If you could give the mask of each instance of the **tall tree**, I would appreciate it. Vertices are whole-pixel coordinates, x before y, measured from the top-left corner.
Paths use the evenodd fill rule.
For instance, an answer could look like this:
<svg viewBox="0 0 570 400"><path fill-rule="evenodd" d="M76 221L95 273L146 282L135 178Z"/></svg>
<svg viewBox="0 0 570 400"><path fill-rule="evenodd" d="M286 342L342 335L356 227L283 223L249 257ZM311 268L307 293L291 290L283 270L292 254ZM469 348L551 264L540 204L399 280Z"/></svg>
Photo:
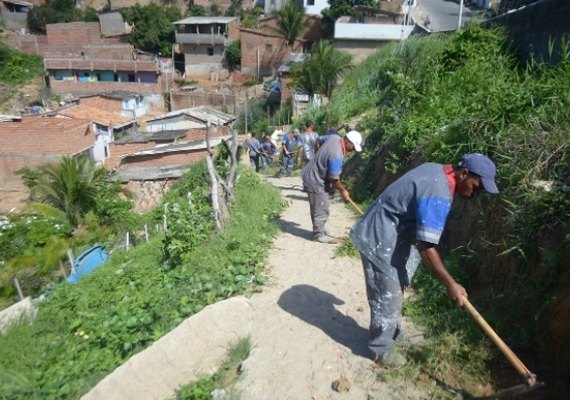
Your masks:
<svg viewBox="0 0 570 400"><path fill-rule="evenodd" d="M289 1L280 9L275 13L277 25L277 27L273 29L276 33L284 37L289 47L292 47L298 37L304 33L308 27L305 23L305 16L304 9L299 6L298 4L293 1Z"/></svg>
<svg viewBox="0 0 570 400"><path fill-rule="evenodd" d="M39 177L29 182L32 195L40 201L64 212L71 224L78 225L88 212L95 209L98 191L107 183L106 171L102 168L96 166L94 161L85 157L77 159L66 156L57 164L49 164L39 168Z"/></svg>
<svg viewBox="0 0 570 400"><path fill-rule="evenodd" d="M181 18L180 10L176 7L164 7L152 3L146 6L140 6L139 4L121 11L122 15L129 24L134 25L133 30L129 38L129 42L138 49L156 53L160 52L164 56L171 56L171 44L174 43L174 27L171 23Z"/></svg>
<svg viewBox="0 0 570 400"><path fill-rule="evenodd" d="M330 42L326 40L321 40L314 45L310 55L303 63L291 69L295 87L306 91L309 95L320 94L330 98L333 90L342 76L353 68L351 57L349 54L336 50Z"/></svg>

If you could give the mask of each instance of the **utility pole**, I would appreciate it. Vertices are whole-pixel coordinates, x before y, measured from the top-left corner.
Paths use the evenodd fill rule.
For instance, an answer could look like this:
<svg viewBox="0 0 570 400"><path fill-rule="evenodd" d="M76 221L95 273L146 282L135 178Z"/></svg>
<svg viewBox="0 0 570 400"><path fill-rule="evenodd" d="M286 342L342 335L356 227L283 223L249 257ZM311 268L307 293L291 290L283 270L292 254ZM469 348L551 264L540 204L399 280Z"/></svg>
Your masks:
<svg viewBox="0 0 570 400"><path fill-rule="evenodd" d="M462 18L463 8L464 0L460 0L459 11L458 26L458 30L461 29L462 23Z"/></svg>

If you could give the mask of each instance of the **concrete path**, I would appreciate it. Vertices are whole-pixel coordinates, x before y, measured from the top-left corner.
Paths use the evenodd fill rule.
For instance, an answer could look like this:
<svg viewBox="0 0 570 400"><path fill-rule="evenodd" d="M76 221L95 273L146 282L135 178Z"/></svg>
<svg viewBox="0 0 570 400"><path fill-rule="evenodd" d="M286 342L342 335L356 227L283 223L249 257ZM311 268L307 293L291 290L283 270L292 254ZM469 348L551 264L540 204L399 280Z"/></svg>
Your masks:
<svg viewBox="0 0 570 400"><path fill-rule="evenodd" d="M202 376L212 374L221 363L229 346L240 338L250 336L253 345L250 356L243 365L243 375L237 386L242 400L359 399L379 399L392 398L388 386L378 381L376 371L366 352L368 308L360 263L358 259L332 258L335 246L311 241L311 228L307 197L300 189L300 178L268 179L282 190L283 195L291 203L280 219L282 231L276 239L270 254L268 273L271 279L262 292L249 298L237 297L210 306L185 321L175 329L144 351L136 355L97 384L83 399L87 400L166 399L173 397L177 388ZM327 227L333 234L346 234L356 216L338 200L331 205L331 218ZM343 375L353 383L349 392L337 393L331 389L331 383ZM417 398L412 392L404 392L404 398Z"/></svg>

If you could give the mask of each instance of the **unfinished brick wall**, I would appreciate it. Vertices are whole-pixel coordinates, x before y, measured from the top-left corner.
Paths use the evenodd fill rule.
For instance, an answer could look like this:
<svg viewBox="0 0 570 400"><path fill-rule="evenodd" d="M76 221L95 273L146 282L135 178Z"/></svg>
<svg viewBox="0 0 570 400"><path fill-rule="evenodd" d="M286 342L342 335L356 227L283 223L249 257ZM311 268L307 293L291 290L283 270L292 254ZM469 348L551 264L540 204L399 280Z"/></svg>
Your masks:
<svg viewBox="0 0 570 400"><path fill-rule="evenodd" d="M202 106L211 106L220 109L225 106L228 113L235 113L235 107L236 97L233 95L226 95L214 93L196 93L185 91L179 91L175 92L171 92L171 111Z"/></svg>
<svg viewBox="0 0 570 400"><path fill-rule="evenodd" d="M47 45L47 36L43 35L39 35L27 34L24 35L18 34L14 35L11 35L5 39L5 43L19 51L29 54L41 55L43 50Z"/></svg>
<svg viewBox="0 0 570 400"><path fill-rule="evenodd" d="M120 91L124 91L145 94L152 94L161 93L165 90L164 85L161 80L161 76L158 76L159 80L157 84L149 83L125 82L96 82L62 81L50 80L50 86L53 92L60 95L71 94L75 96L82 96L105 92Z"/></svg>
<svg viewBox="0 0 570 400"><path fill-rule="evenodd" d="M134 167L138 168L143 167L161 167L165 166L188 165L196 163L203 159L207 156L207 152L205 148L196 150L164 153L133 157L130 157L123 162L122 168Z"/></svg>
<svg viewBox="0 0 570 400"><path fill-rule="evenodd" d="M89 122L75 127L64 127L65 120L62 119L50 118L54 125L36 128L28 126L22 126L20 129L16 123L9 126L14 127L14 131L10 134L0 131L0 148L4 154L27 155L50 155L75 154L85 149L92 147L95 141L94 135L89 128Z"/></svg>
<svg viewBox="0 0 570 400"><path fill-rule="evenodd" d="M271 31L270 27L273 28L277 27L275 17L270 17L259 21L259 27L254 29L244 28L240 28L241 44L241 60L242 72L256 74L259 67L259 76L268 76L275 75L275 71L289 57L291 53L303 53L306 45L313 43L321 39L323 35L322 28L322 23L320 18L310 17L306 17L306 23L308 27L307 31L294 43L292 47L288 47L284 39Z"/></svg>
<svg viewBox="0 0 570 400"><path fill-rule="evenodd" d="M241 30L241 70L245 73L250 73L257 77L259 67L259 76L268 76L273 75L279 66L288 58L292 51L286 45L284 39L274 34L251 30L243 28ZM298 42L293 48L293 52L299 52L302 47Z"/></svg>

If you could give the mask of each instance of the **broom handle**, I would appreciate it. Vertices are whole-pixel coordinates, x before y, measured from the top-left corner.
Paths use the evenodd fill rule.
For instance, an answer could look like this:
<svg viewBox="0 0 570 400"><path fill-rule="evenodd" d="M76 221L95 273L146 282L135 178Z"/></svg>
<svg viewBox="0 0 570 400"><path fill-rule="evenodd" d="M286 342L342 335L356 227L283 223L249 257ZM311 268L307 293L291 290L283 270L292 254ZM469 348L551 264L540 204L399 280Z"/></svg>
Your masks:
<svg viewBox="0 0 570 400"><path fill-rule="evenodd" d="M468 300L464 296L463 300L464 306L475 320L483 329L490 338L497 346L520 375L522 375L529 386L533 386L537 382L535 377L515 354L495 332Z"/></svg>

